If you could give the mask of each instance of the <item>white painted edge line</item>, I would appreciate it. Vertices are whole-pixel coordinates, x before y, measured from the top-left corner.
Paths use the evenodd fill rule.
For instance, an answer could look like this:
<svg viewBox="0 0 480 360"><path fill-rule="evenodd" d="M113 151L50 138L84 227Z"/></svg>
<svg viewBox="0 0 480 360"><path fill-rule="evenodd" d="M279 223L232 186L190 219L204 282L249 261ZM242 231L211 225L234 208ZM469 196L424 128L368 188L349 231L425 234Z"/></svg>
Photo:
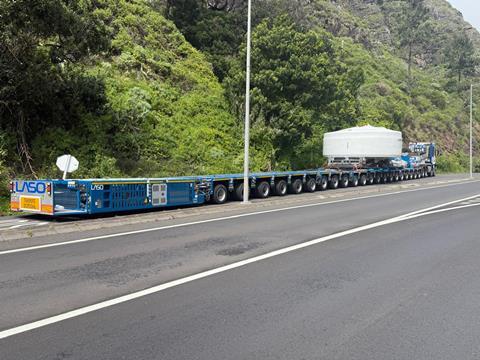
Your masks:
<svg viewBox="0 0 480 360"><path fill-rule="evenodd" d="M18 225L11 226L7 229L15 229L26 226L29 226L29 224L20 224Z"/></svg>
<svg viewBox="0 0 480 360"><path fill-rule="evenodd" d="M30 221L25 219L12 218L10 219L4 220L0 220L0 224L7 223L18 223Z"/></svg>
<svg viewBox="0 0 480 360"><path fill-rule="evenodd" d="M450 208L415 214L407 216L403 215L337 233L312 240L296 245L290 246L261 255L209 270L175 280L159 285L91 305L80 308L47 318L8 329L0 332L0 340L32 330L59 322L112 306L136 299L187 283L254 263L318 244L331 240L371 229L424 216L437 213L450 211L477 206L480 206L480 203ZM444 203L443 206L448 206Z"/></svg>
<svg viewBox="0 0 480 360"><path fill-rule="evenodd" d="M296 209L320 206L333 204L367 199L388 196L396 195L413 192L429 190L454 186L464 185L466 183L473 183L480 182L480 180L469 181L471 180L456 183L429 187L412 189L386 193L362 196L358 197L331 201L309 204L299 205L288 207L234 215L210 219L177 224L131 231L98 236L81 239L46 244L20 248L0 251L0 256L3 255L18 253L43 249L81 243L105 239L138 234L182 227L241 218L257 215L292 210ZM464 201L474 197L469 197L461 201Z"/></svg>

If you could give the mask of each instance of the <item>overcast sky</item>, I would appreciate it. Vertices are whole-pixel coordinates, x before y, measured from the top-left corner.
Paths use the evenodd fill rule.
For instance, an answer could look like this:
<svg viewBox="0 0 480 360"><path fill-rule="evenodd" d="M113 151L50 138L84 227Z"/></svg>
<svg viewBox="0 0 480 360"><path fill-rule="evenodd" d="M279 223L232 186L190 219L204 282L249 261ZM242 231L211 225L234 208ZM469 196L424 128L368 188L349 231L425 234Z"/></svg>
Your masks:
<svg viewBox="0 0 480 360"><path fill-rule="evenodd" d="M464 19L474 26L480 31L480 0L447 0L456 8L463 13Z"/></svg>

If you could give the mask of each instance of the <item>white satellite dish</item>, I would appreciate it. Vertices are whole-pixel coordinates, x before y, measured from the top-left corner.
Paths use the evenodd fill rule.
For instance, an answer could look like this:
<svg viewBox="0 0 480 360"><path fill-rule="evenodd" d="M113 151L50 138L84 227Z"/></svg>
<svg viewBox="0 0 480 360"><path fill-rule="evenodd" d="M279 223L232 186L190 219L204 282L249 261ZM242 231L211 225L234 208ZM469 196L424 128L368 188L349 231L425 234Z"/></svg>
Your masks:
<svg viewBox="0 0 480 360"><path fill-rule="evenodd" d="M79 165L79 162L74 156L70 155L63 155L59 157L58 156L56 163L57 167L62 171L63 171L63 179L66 179L67 175L67 173L69 173L73 172L78 169Z"/></svg>

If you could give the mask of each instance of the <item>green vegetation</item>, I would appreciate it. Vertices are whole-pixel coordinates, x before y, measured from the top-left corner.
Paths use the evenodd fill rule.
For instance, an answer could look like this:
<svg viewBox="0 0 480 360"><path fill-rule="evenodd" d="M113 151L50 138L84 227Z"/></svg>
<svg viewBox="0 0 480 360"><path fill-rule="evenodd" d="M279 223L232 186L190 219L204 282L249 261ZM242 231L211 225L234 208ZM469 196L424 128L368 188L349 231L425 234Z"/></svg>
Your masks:
<svg viewBox="0 0 480 360"><path fill-rule="evenodd" d="M246 9L244 1L166 0L78 0L0 1L0 198L6 195L7 178L13 177L58 177L59 173L54 166L55 158L64 153L73 153L82 162L77 177L155 176L238 171L242 165L242 130L243 118ZM468 110L468 83L477 81L479 36L445 0L400 0L367 2L358 0L254 0L252 86L252 169L260 170L323 166L321 143L323 132L357 124L381 125L402 130L406 140L437 141L442 152L438 166L445 171L463 171L466 165ZM480 102L480 91L476 91L475 102Z"/></svg>
<svg viewBox="0 0 480 360"><path fill-rule="evenodd" d="M252 68L252 136L257 158L253 160L262 168L286 169L311 167L322 163L321 147L324 131L342 128L355 125L358 117L358 91L363 82L363 73L359 66L348 66L340 61L340 55L334 46L333 38L325 32L303 31L286 16L270 20L265 20L256 27L253 37L252 58L255 59ZM229 95L229 99L234 109L242 109L245 78L243 67L245 60L243 56L233 65L225 82ZM243 110L239 110L236 117L240 118ZM260 159L264 159L264 163L259 163Z"/></svg>

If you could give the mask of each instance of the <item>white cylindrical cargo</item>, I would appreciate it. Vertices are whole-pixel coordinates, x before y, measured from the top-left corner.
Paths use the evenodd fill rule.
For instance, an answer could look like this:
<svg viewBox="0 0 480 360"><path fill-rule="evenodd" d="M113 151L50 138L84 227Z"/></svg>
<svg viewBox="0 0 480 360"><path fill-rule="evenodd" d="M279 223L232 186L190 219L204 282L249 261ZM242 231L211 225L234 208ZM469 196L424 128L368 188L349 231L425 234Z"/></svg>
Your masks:
<svg viewBox="0 0 480 360"><path fill-rule="evenodd" d="M350 158L356 157L363 158L385 158L401 156L402 150L402 132L391 130L381 127L368 126L350 128L334 132L325 133L323 144L323 156L330 158L341 158L339 157Z"/></svg>

